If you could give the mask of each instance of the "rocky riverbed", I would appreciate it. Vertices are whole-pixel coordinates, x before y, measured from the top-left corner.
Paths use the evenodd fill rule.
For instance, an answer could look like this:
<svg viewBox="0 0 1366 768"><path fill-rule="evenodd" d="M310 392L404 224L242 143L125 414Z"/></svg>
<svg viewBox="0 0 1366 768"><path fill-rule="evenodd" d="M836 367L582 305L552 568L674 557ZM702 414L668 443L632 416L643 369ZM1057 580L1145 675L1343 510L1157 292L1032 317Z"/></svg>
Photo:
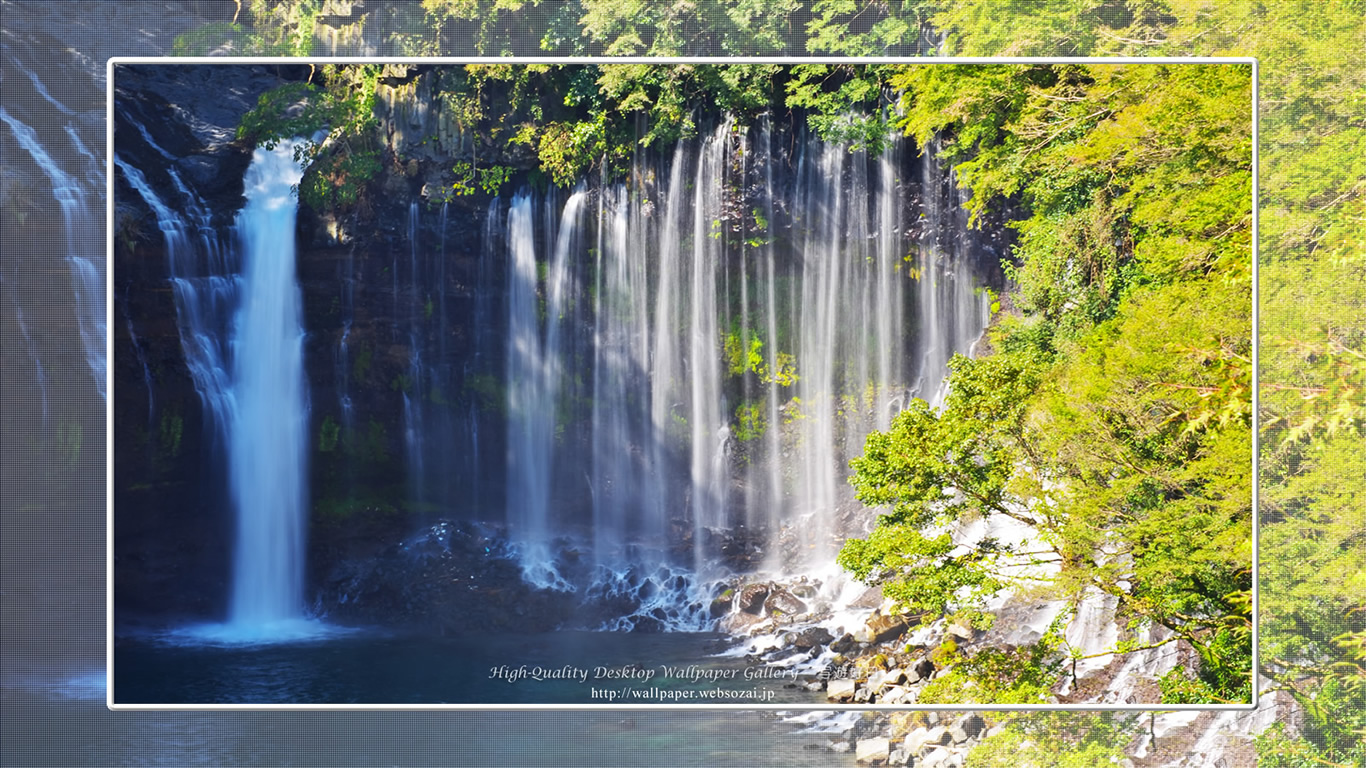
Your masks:
<svg viewBox="0 0 1366 768"><path fill-rule="evenodd" d="M712 603L721 627L736 638L730 653L761 663L797 670L794 685L823 695L838 711L780 714L785 721L802 726L810 749L853 755L859 764L940 768L965 765L972 750L1007 732L1012 721L1027 722L1044 714L984 710L976 712L948 711L949 702L970 701L970 691L941 699L943 691L921 700L928 686L952 676L962 660L984 650L1006 655L1030 653L1062 609L1056 602L1014 598L997 607L997 622L985 632L960 621L921 622L919 617L897 614L877 589L851 583L838 573L822 579L799 577L788 579L735 578ZM1236 733L1259 730L1294 711L1293 702L1284 692L1264 695L1256 711L1130 711L1095 714L1130 736L1116 765L1141 768L1250 765L1256 756L1250 744ZM1154 650L1103 656L1080 663L1052 654L1056 678L1035 704L1065 706L1076 702L1102 700L1121 705L1150 704L1160 700L1156 677L1179 664L1189 664L1193 648L1174 640ZM1083 614L1081 623L1086 631L1095 631L1096 618ZM1150 641L1165 637L1159 629L1139 633Z"/></svg>

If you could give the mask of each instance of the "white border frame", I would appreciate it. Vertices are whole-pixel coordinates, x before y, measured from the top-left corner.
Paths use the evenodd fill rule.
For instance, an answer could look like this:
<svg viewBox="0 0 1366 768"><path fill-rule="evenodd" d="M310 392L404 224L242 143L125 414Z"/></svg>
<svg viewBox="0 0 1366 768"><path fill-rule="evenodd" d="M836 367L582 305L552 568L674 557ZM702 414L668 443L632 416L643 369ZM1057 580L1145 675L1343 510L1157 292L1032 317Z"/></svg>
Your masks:
<svg viewBox="0 0 1366 768"><path fill-rule="evenodd" d="M114 701L114 508L113 332L106 334L107 381L106 444L106 707L112 711L246 710L369 711L555 710L560 711L688 711L711 710L768 711L983 712L1058 711L1112 712L1255 711L1260 707L1261 687L1259 672L1259 536L1260 532L1259 419L1259 295L1259 61L1253 57L923 57L639 57L302 57L134 57L110 57L106 63L106 327L114 328L113 258L114 248L114 67L125 65L185 66L220 65L229 66L323 64L402 64L456 66L472 64L559 65L660 64L734 65L739 64L852 64L857 65L902 64L1060 65L1073 64L1116 65L1222 64L1251 66L1252 212L1252 508L1252 697L1249 703L1196 705L1131 704L1011 705L945 704L879 705L797 704L614 704L226 704L119 704Z"/></svg>

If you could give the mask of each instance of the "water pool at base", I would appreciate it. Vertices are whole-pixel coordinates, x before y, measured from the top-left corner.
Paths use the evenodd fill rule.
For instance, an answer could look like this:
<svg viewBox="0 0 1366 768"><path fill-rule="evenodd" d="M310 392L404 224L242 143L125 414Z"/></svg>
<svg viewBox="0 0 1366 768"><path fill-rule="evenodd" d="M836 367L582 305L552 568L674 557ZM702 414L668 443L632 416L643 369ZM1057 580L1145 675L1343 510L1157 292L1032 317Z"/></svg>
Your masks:
<svg viewBox="0 0 1366 768"><path fill-rule="evenodd" d="M788 673L735 657L716 657L731 641L717 633L660 633L561 632L525 635L476 634L439 638L357 630L309 640L268 644L230 644L203 641L203 633L178 632L120 637L114 647L115 704L378 704L582 704L586 705L661 704L815 704L823 701Z"/></svg>

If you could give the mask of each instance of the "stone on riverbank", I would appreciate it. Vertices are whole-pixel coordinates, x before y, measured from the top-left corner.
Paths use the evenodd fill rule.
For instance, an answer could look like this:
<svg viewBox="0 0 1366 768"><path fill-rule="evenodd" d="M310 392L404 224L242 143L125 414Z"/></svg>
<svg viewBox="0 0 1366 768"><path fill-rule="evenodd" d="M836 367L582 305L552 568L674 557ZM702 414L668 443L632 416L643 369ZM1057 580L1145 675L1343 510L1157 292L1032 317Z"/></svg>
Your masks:
<svg viewBox="0 0 1366 768"><path fill-rule="evenodd" d="M886 763L890 755L890 740L886 738L872 738L858 741L855 750L856 760L861 763Z"/></svg>
<svg viewBox="0 0 1366 768"><path fill-rule="evenodd" d="M853 700L856 690L856 681L849 678L838 678L830 680L826 687L827 697L828 700L841 702Z"/></svg>

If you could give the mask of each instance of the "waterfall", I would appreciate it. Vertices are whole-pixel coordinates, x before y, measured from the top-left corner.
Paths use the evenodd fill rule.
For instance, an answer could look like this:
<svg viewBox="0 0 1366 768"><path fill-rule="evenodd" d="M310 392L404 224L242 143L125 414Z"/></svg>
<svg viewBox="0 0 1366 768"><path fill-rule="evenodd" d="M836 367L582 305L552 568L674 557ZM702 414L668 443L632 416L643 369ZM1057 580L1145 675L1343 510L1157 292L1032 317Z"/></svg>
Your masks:
<svg viewBox="0 0 1366 768"><path fill-rule="evenodd" d="M477 382L489 381L496 367L493 361L493 343L489 333L496 325L496 313L493 305L495 262L501 254L496 248L500 243L499 234L502 224L500 201L496 197L490 202L485 215L477 269L473 324L473 359L465 364L464 385L470 396L466 415L468 444L465 487L469 489L466 495L468 506L478 517L485 507L484 471L479 431L481 415L480 407L489 405L478 400L485 396L476 392Z"/></svg>
<svg viewBox="0 0 1366 768"><path fill-rule="evenodd" d="M142 171L115 155L115 165L156 216L166 249L167 267L177 314L177 326L187 367L205 415L206 431L211 437L209 448L212 453L226 452L234 408L229 371L230 352L228 341L230 320L237 307L240 282L232 249L220 249L216 235L207 225L208 217L200 202L171 175L182 195L181 203L200 223L200 238L192 239L189 233L191 227L184 217L158 196Z"/></svg>
<svg viewBox="0 0 1366 768"><path fill-rule="evenodd" d="M96 190L102 188L100 181L87 181L86 186L62 169L40 142L36 132L0 107L0 120L9 125L17 141L49 179L53 188L53 196L62 210L66 258L70 271L75 300L75 311L85 358L101 398L107 399L107 370L106 349L107 331L103 244L99 236L99 226L89 207L85 186ZM83 157L88 171L93 166L96 180L102 178L99 160L81 143L72 126L66 125L66 132L78 154ZM74 114L51 97L33 73L23 70L32 78L40 94L66 115Z"/></svg>
<svg viewBox="0 0 1366 768"><path fill-rule="evenodd" d="M231 437L229 481L238 516L230 627L253 638L271 638L302 616L304 545L307 502L306 467L308 408L304 371L300 292L295 277L294 231L297 203L291 191L303 174L293 158L294 142L281 142L274 150L256 149L245 180L247 202L236 223L242 247L243 277L242 303L234 324L233 397L236 408Z"/></svg>
<svg viewBox="0 0 1366 768"><path fill-rule="evenodd" d="M410 293L408 320L408 345L409 363L405 381L402 387L405 450L409 472L409 484L414 502L421 508L426 500L425 446L424 441L424 376L422 352L423 341L418 309L423 294L421 276L418 262L420 225L418 203L414 201L409 205L408 222Z"/></svg>
<svg viewBox="0 0 1366 768"><path fill-rule="evenodd" d="M47 378L39 356L24 319L22 309L16 301L15 306L16 320L27 351L35 369L35 379L39 389L42 415L41 426L41 431L44 435L48 433L50 414L47 393Z"/></svg>
<svg viewBox="0 0 1366 768"><path fill-rule="evenodd" d="M352 321L348 316L343 320L342 331L338 344L337 360L338 400L342 418L341 427L349 433L354 429L354 409L350 393L350 359L348 342Z"/></svg>
<svg viewBox="0 0 1366 768"><path fill-rule="evenodd" d="M472 284L459 392L450 389L456 332L447 324L446 207L437 223L440 246L424 252L419 204L408 205L406 257L393 247L382 283L394 293L393 339L409 348L400 369L402 434L412 509L464 509L486 521L500 497L486 470L503 463L502 517L528 583L583 596L630 596L641 612L620 627L651 621L668 628L706 627L707 584L736 570L800 573L828 570L843 537L861 532L846 467L872 429L885 429L911 393L933 398L952 352L966 352L987 322L957 197L929 151L919 162L893 138L877 153L776 131L767 121L743 131L727 119L662 156L637 155L624 182L495 198L484 212L477 260L450 278ZM249 203L238 222L244 249L217 249L202 205L169 168L161 186L178 191L183 216L158 199L142 172L115 158L126 179L155 212L166 239L183 344L195 384L228 450L234 502L241 516L231 625L261 627L300 616L307 407L302 378L293 253L277 254L275 283L259 270L261 242L292 243L294 205L265 199L268 172L297 178L297 168L259 152L249 172ZM335 362L343 424L365 418L349 396L356 268L349 258L338 266L343 283ZM493 458L481 432L506 416L505 461ZM263 422L278 425L269 444L254 443ZM266 296L275 315L255 316ZM909 204L919 180L921 205ZM454 313L465 295L452 294Z"/></svg>
<svg viewBox="0 0 1366 768"><path fill-rule="evenodd" d="M920 236L918 265L921 284L920 333L922 353L915 394L937 408L942 405L947 393L947 363L955 353L967 354L985 326L990 300L978 291L967 268L966 224L961 195L951 173L944 173L938 161L939 142L935 139L924 149L921 180L924 223Z"/></svg>
<svg viewBox="0 0 1366 768"><path fill-rule="evenodd" d="M555 541L591 528L575 547L591 548L605 594L667 577L640 576L683 555L691 572L680 589L689 591L729 570L718 550L732 536L749 538L728 548L750 567L788 573L828 567L843 537L856 532L840 513L856 507L847 482L849 459L859 454L869 431L887 428L910 394L934 398L953 352L967 352L988 321L954 194L930 152L921 162L922 207L913 212L904 191L913 184L897 137L876 155L806 136L796 137L795 169L775 149L771 126L741 132L727 119L697 140L678 142L668 163L635 159L628 181L596 189L596 217L583 216L589 193L576 190L558 212L551 194L537 202L525 191L513 197L506 221L508 354L506 362L508 425L507 523L530 583L568 589ZM489 314L484 272L497 204L488 215L475 311L477 328ZM477 332L476 360L490 352L482 331Z"/></svg>
<svg viewBox="0 0 1366 768"><path fill-rule="evenodd" d="M135 331L132 317L129 313L126 293L122 304L126 328L128 332L131 345L143 375L143 384L147 391L148 425L153 425L155 416L155 409L154 386L150 369L141 343Z"/></svg>
<svg viewBox="0 0 1366 768"><path fill-rule="evenodd" d="M256 149L244 180L246 205L237 217L233 247L222 247L205 205L170 168L165 176L181 198L172 205L159 196L143 172L116 155L114 162L128 184L153 211L163 235L179 333L186 364L205 413L206 433L211 458L224 461L236 526L230 603L226 624L193 627L183 633L197 640L236 643L274 642L316 635L326 628L303 615L306 509L308 400L304 369L301 295L295 279L294 231L297 203L292 190L302 176L290 142L281 142L274 150Z"/></svg>
<svg viewBox="0 0 1366 768"><path fill-rule="evenodd" d="M774 200L774 161L770 123L765 119L761 131L760 149L762 153L763 183L762 192L763 222L756 221L756 229L762 222L763 260L765 282L763 296L763 313L766 342L765 361L767 373L766 392L766 417L764 435L767 497L761 497L763 513L760 517L764 529L772 536L782 518L783 476L781 467L782 447L780 424L781 389L780 364L780 342L777 309L778 293L776 251L774 232L775 213ZM765 564L770 568L780 566L779 550L771 546L765 557Z"/></svg>
<svg viewBox="0 0 1366 768"><path fill-rule="evenodd" d="M678 358L677 336L683 317L678 299L680 254L683 245L680 227L683 214L684 194L684 170L688 157L681 141L674 151L667 188L663 191L663 216L659 225L657 248L658 255L654 292L655 314L651 331L653 342L650 354L650 438L647 443L651 454L651 462L659 477L657 498L643 500L643 511L654 519L661 530L666 530L669 518L679 496L673 482L675 457L687 447L679 423L687 424L680 412L685 395Z"/></svg>
<svg viewBox="0 0 1366 768"><path fill-rule="evenodd" d="M702 145L693 184L693 207L691 263L686 268L688 304L685 330L687 345L683 365L688 374L689 423L691 428L690 511L693 523L694 568L701 573L708 565L706 542L709 528L723 527L728 484L726 480L729 427L722 419L723 412L719 356L721 348L717 323L717 277L721 251L721 196L717 194L723 183L726 143L729 137L730 122L726 121Z"/></svg>
<svg viewBox="0 0 1366 768"><path fill-rule="evenodd" d="M543 305L538 295L539 277L531 198L524 194L513 199L508 218L508 237L511 260L509 296L509 351L507 367L509 422L509 452L507 484L507 516L513 538L521 549L524 574L532 584L567 590L572 588L556 570L550 548L552 535L550 502L553 466L552 449L556 435L561 376L562 321L569 290L571 253L577 244L586 192L579 190L568 198L559 221L558 232L547 268ZM546 205L547 217L554 206Z"/></svg>

